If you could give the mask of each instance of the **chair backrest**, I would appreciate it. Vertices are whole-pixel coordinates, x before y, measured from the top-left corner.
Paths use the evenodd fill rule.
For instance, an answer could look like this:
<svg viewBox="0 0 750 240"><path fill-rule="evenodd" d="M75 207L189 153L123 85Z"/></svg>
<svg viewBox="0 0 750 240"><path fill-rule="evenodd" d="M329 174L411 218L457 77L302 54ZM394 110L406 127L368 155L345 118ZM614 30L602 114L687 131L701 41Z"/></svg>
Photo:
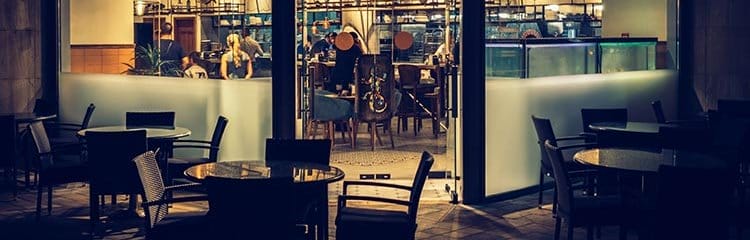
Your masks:
<svg viewBox="0 0 750 240"><path fill-rule="evenodd" d="M34 113L39 114L46 115L54 113L54 108L53 104L46 100L42 99L37 99L36 98L35 103L33 110Z"/></svg>
<svg viewBox="0 0 750 240"><path fill-rule="evenodd" d="M134 160L143 189L143 198L148 202L152 202L162 200L165 196L165 187L158 164L156 160L156 153L149 151L137 156ZM146 225L148 229L153 228L155 224L162 220L168 213L168 204L160 204L146 207L145 211L147 224Z"/></svg>
<svg viewBox="0 0 750 240"><path fill-rule="evenodd" d="M659 127L659 142L663 148L676 149L681 149L704 152L710 150L713 145L711 131L706 128L695 128L673 127Z"/></svg>
<svg viewBox="0 0 750 240"><path fill-rule="evenodd" d="M729 169L724 170L712 169L696 169L661 165L658 172L657 215L656 221L660 223L656 230L656 239L727 239L729 227L730 205L735 176Z"/></svg>
<svg viewBox="0 0 750 240"><path fill-rule="evenodd" d="M750 117L750 100L739 100L719 99L717 109L720 113L738 117Z"/></svg>
<svg viewBox="0 0 750 240"><path fill-rule="evenodd" d="M216 239L233 239L242 234L252 233L254 239L287 239L293 231L296 216L292 207L295 197L293 178L275 178L263 180L234 179L213 177L207 177L204 181L208 195L209 211L208 216L214 232L223 235Z"/></svg>
<svg viewBox="0 0 750 240"><path fill-rule="evenodd" d="M419 67L412 65L398 65L399 77L399 82L402 88L406 87L407 88L414 88L418 85L421 75Z"/></svg>
<svg viewBox="0 0 750 240"><path fill-rule="evenodd" d="M331 152L331 140L327 139L311 139L307 140L289 139L269 139L266 140L265 155L267 161L295 161L306 162L329 165Z"/></svg>
<svg viewBox="0 0 750 240"><path fill-rule="evenodd" d="M211 139L211 146L213 147L217 147L217 149L211 149L209 152L209 159L213 162L217 161L218 157L219 149L223 135L228 124L228 120L227 118L223 116L219 116Z"/></svg>
<svg viewBox="0 0 750 240"><path fill-rule="evenodd" d="M330 72L329 68L322 63L318 62L314 62L309 64L311 65L313 71L312 75L313 79L313 83L317 85L321 85L326 82L330 82Z"/></svg>
<svg viewBox="0 0 750 240"><path fill-rule="evenodd" d="M142 126L165 127L175 127L175 112L126 112L126 126Z"/></svg>
<svg viewBox="0 0 750 240"><path fill-rule="evenodd" d="M16 150L17 124L14 115L0 115L0 144L0 152L3 156L0 156L0 167L9 167L15 165L16 155L17 151Z"/></svg>
<svg viewBox="0 0 750 240"><path fill-rule="evenodd" d="M370 54L361 56L358 62L358 72L361 78L358 82L359 110L359 119L364 122L376 122L391 118L393 110L388 109L396 105L391 100L395 85L393 74L393 68L390 57L386 55L373 55ZM368 82L374 79L371 75L384 79L380 86L380 97L371 98L365 96L372 91L372 86ZM386 105L384 109L376 107Z"/></svg>
<svg viewBox="0 0 750 240"><path fill-rule="evenodd" d="M137 156L147 151L147 145L146 130L140 130L109 132L86 131L86 137L88 158L90 173L90 189L92 194L138 194L142 192L142 188L139 179L138 172L135 165L132 160Z"/></svg>
<svg viewBox="0 0 750 240"><path fill-rule="evenodd" d="M92 102L87 108L87 109L81 124L81 129L85 129L89 127L89 124L94 111L96 107Z"/></svg>
<svg viewBox="0 0 750 240"><path fill-rule="evenodd" d="M434 163L434 158L432 154L425 150L422 154L413 182L411 191L409 199L410 204L408 208L408 212L410 219L411 223L416 223L417 212L422 191L428 175L431 168Z"/></svg>
<svg viewBox="0 0 750 240"><path fill-rule="evenodd" d="M553 146L557 146L556 137L553 130L550 119L540 118L533 115L531 117L534 125L537 136L537 142L540 150L541 158L541 165L544 170L548 173L552 173L552 166L550 162L549 158L544 145L548 139Z"/></svg>
<svg viewBox="0 0 750 240"><path fill-rule="evenodd" d="M54 164L54 160L48 153L52 152L51 146L46 130L42 121L35 121L28 126L36 149L36 155L31 155L27 157L38 157L40 161L35 163L37 168L44 169Z"/></svg>
<svg viewBox="0 0 750 240"><path fill-rule="evenodd" d="M544 144L548 155L551 163L557 191L558 214L565 216L570 216L571 213L572 215L573 203L574 205L571 185L566 167L563 163L563 157L562 152L558 147L553 145L548 139Z"/></svg>
<svg viewBox="0 0 750 240"><path fill-rule="evenodd" d="M627 109L623 108L605 109L585 109L581 109L583 132L594 132L590 129L589 125L593 123L602 122L627 122L628 116Z"/></svg>
<svg viewBox="0 0 750 240"><path fill-rule="evenodd" d="M651 103L656 119L657 123L666 123L666 118L664 114L662 105L660 100L656 100Z"/></svg>

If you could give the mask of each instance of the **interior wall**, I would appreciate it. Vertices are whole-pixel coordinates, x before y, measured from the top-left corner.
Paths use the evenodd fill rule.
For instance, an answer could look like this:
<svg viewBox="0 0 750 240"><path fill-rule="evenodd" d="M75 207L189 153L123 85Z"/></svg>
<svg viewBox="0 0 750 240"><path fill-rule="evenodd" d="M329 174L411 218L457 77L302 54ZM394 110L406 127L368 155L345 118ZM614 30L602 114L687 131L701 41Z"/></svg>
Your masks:
<svg viewBox="0 0 750 240"><path fill-rule="evenodd" d="M654 71L626 72L607 74L597 74L521 79L488 78L486 82L486 185L485 192L487 196L504 193L537 185L540 165L540 151L530 115L534 115L551 119L556 136L578 135L582 130L580 108L628 108L629 120L655 122L650 102L656 100L662 101L668 119L672 119L676 116L677 98L677 73L672 70L656 70Z"/></svg>
<svg viewBox="0 0 750 240"><path fill-rule="evenodd" d="M658 37L659 41L667 41L667 0L603 0L603 4L602 37L620 37L622 33L629 33L631 37Z"/></svg>
<svg viewBox="0 0 750 240"><path fill-rule="evenodd" d="M41 37L39 16L40 12L40 5L39 1L0 0L0 15L0 54L0 65L2 69L0 73L0 112L19 112L32 111L34 99L42 97L42 83L40 75L41 54Z"/></svg>
<svg viewBox="0 0 750 240"><path fill-rule="evenodd" d="M70 0L70 32L71 44L75 45L82 44L104 45L107 44L133 44L134 29L133 22L133 17L134 13L132 0L110 0L106 1L96 0Z"/></svg>
<svg viewBox="0 0 750 240"><path fill-rule="evenodd" d="M688 78L692 90L685 100L690 109L686 110L692 112L709 109L715 109L719 99L750 99L750 82L748 78L750 74L750 30L750 24L747 20L746 12L750 7L750 1L744 0L695 0L693 1L682 1L682 4L690 4L693 11L689 13L693 20L691 26L687 26L692 31L692 35L683 35L684 41L692 41L692 50L686 58L691 60L683 63L692 66Z"/></svg>
<svg viewBox="0 0 750 240"><path fill-rule="evenodd" d="M193 132L187 139L209 140L219 115L227 117L229 122L222 140L219 160L264 160L265 139L271 137L271 85L270 78L258 78L251 81L233 80L219 81L215 80L129 75L61 73L60 88L60 109L59 118L64 122L80 122L89 103L94 103L97 107L91 119L91 127L111 125L124 125L126 111L176 111L175 125L189 129ZM197 152L182 150L175 150L176 156L194 156Z"/></svg>

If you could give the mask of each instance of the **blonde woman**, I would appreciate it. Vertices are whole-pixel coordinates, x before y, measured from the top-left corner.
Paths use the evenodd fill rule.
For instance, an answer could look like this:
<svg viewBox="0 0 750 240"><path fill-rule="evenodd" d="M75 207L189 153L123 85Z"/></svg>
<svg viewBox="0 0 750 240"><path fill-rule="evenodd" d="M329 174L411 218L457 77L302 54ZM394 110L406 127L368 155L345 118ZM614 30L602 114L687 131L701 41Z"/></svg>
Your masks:
<svg viewBox="0 0 750 240"><path fill-rule="evenodd" d="M240 49L241 39L238 34L230 34L227 38L228 51L223 54L221 58L220 68L220 72L223 79L250 79L252 75L252 62L250 56L245 52Z"/></svg>

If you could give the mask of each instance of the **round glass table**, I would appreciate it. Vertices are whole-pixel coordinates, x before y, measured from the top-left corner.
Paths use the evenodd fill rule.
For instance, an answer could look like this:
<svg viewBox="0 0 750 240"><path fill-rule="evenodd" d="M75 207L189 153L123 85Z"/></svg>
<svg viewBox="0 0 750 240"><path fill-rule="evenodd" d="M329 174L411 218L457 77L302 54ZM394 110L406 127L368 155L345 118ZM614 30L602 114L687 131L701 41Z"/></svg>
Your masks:
<svg viewBox="0 0 750 240"><path fill-rule="evenodd" d="M164 127L142 126L132 126L119 125L115 126L108 126L89 128L78 131L77 134L78 136L85 137L87 131L110 132L133 130L146 129L147 139L175 139L185 137L190 135L191 131L187 128L179 127L170 128Z"/></svg>
<svg viewBox="0 0 750 240"><path fill-rule="evenodd" d="M658 172L659 166L663 165L694 168L716 169L728 167L722 158L710 154L671 149L651 150L616 148L594 148L580 151L574 155L574 160L580 163L587 165L611 169L641 172Z"/></svg>
<svg viewBox="0 0 750 240"><path fill-rule="evenodd" d="M208 176L238 179L259 180L277 178L293 177L295 183L329 183L341 180L346 176L343 171L336 167L319 164L291 161L221 161L223 162L207 163L194 166L187 169L184 173L187 178L193 181L200 182Z"/></svg>

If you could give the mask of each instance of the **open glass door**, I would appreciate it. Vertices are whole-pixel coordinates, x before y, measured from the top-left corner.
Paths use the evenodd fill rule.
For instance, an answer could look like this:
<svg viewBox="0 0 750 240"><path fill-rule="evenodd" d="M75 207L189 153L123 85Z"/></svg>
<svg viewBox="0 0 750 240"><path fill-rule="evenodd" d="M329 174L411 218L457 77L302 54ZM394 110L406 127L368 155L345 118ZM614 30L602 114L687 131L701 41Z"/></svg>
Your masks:
<svg viewBox="0 0 750 240"><path fill-rule="evenodd" d="M434 1L424 4L419 1L386 1L382 0L342 1L320 1L298 0L297 5L297 51L299 124L298 137L308 139L328 138L333 140L331 165L341 168L346 174L348 180L386 181L397 184L410 185L418 165L423 150L434 154L436 160L422 196L422 200L457 201L458 171L456 157L456 118L455 97L457 93L457 45L460 18L456 1ZM390 197L404 197L404 193L372 192Z"/></svg>

